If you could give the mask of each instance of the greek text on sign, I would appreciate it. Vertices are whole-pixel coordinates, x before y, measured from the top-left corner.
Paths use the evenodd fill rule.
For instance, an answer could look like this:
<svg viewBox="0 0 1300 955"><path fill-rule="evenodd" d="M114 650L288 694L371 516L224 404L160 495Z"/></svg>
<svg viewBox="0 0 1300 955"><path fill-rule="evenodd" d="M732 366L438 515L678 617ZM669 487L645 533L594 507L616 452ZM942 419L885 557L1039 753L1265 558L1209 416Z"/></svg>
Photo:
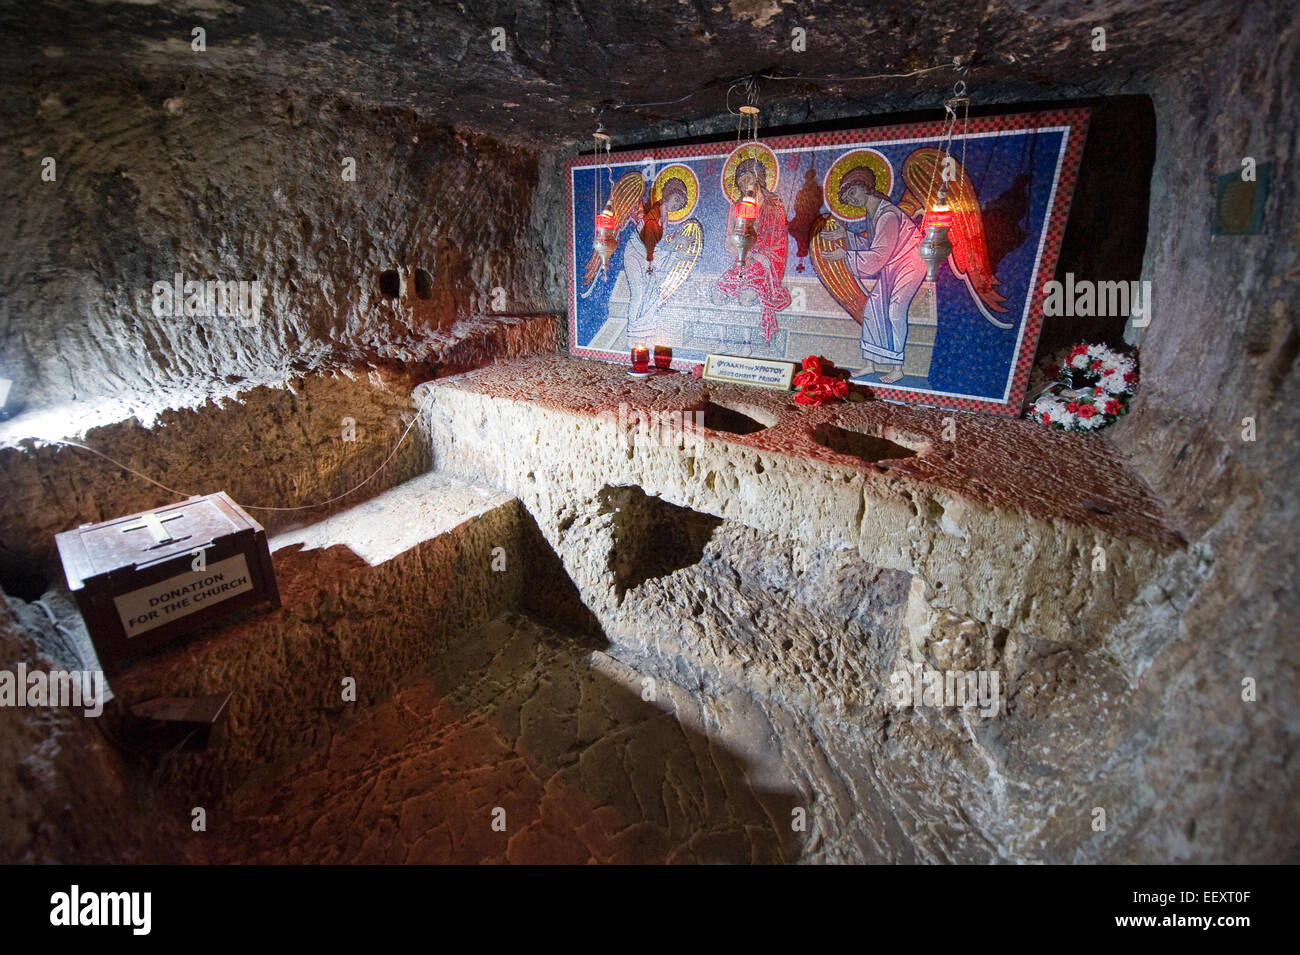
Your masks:
<svg viewBox="0 0 1300 955"><path fill-rule="evenodd" d="M209 565L204 571L186 573L116 597L114 601L127 637L134 637L177 619L205 609L213 604L255 589L244 555L240 554Z"/></svg>
<svg viewBox="0 0 1300 955"><path fill-rule="evenodd" d="M706 379L723 382L756 386L780 390L789 390L795 366L793 362L722 355L708 354L702 376Z"/></svg>

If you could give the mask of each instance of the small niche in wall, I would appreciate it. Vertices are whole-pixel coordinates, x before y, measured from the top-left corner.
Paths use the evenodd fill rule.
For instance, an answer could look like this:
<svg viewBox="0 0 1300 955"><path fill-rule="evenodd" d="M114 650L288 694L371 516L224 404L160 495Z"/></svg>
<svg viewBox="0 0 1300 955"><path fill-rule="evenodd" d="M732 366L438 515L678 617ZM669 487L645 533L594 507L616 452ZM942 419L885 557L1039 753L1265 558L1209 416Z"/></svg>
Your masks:
<svg viewBox="0 0 1300 955"><path fill-rule="evenodd" d="M722 519L650 496L638 487L606 487L600 493L601 513L612 515L613 547L609 555L609 568L613 573L616 594L621 601L626 592L650 580L657 580L700 562L716 528L723 523Z"/></svg>
<svg viewBox="0 0 1300 955"><path fill-rule="evenodd" d="M392 298L398 298L401 294L401 278L399 272L394 269L388 269L381 272L379 279L379 287L381 292L385 297Z"/></svg>
<svg viewBox="0 0 1300 955"><path fill-rule="evenodd" d="M422 268L415 268L413 275L413 283L415 292L418 297L426 300L431 298L433 293L433 277L430 272Z"/></svg>

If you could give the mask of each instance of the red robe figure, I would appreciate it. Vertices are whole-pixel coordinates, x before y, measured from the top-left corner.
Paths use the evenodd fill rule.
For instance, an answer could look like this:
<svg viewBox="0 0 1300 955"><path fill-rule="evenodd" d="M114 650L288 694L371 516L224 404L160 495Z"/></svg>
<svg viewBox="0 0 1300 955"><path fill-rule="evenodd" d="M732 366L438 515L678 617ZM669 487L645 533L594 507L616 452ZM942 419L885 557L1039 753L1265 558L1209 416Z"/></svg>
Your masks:
<svg viewBox="0 0 1300 955"><path fill-rule="evenodd" d="M661 211L662 202L653 198L653 186L650 197L646 199L642 207L642 225L638 235L646 252L647 273L654 273L652 265L655 247L662 237L663 229Z"/></svg>
<svg viewBox="0 0 1300 955"><path fill-rule="evenodd" d="M795 216L790 222L788 231L796 240L796 254L799 259L807 258L809 251L809 245L812 228L820 217L823 197L821 185L817 180L816 168L809 168L805 174L805 181L798 191L795 198ZM796 268L796 272L804 272L804 267L801 261Z"/></svg>
<svg viewBox="0 0 1300 955"><path fill-rule="evenodd" d="M787 222L784 207L779 197L766 188L766 169L760 161L751 159L739 163L735 176L735 183L742 196L751 193L759 200L759 212L755 225L757 237L743 267L734 262L716 282L712 298L718 305L726 298L736 298L742 306L760 304L760 325L765 341L769 343L777 328L776 311L788 307L791 301L790 293L782 286L787 256Z"/></svg>

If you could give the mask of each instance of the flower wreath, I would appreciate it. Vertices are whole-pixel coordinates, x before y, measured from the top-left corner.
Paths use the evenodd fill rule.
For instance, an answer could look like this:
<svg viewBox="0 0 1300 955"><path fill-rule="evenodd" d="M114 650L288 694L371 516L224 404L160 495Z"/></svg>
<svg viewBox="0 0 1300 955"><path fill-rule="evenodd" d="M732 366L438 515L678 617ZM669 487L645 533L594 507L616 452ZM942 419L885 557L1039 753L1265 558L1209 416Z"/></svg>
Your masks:
<svg viewBox="0 0 1300 955"><path fill-rule="evenodd" d="M1096 431L1127 413L1129 400L1135 390L1138 379L1137 355L1119 352L1101 344L1080 343L1051 357L1046 363L1035 370L1034 390L1038 394L1025 415L1053 428L1082 432Z"/></svg>

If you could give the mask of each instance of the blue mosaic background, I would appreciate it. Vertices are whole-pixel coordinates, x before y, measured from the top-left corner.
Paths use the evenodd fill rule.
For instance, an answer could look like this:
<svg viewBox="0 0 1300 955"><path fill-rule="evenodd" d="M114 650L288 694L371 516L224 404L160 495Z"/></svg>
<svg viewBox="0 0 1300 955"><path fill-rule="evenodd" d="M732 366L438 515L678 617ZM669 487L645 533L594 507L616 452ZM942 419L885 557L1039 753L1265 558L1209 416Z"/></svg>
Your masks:
<svg viewBox="0 0 1300 955"><path fill-rule="evenodd" d="M1001 400L1013 370L1035 260L1047 221L1066 130L1013 130L968 138L965 148L965 168L987 217L991 203L1008 190L1022 173L1029 175L1025 213L1020 222L1027 237L997 264L998 292L1005 297L1006 312L995 313L1002 321L1014 323L1012 329L997 329L980 314L965 283L945 264L937 278L938 329L928 379L904 378L898 385L924 388L928 392ZM726 154L705 157L656 159L652 168L656 173L671 163L690 166L700 181L700 200L691 214L703 227L704 247L694 273L716 279L733 261L724 242L729 203L719 182ZM905 191L900 172L902 161L916 148L939 145L938 139L850 144L815 150L804 148L776 150L781 174L776 191L785 205L787 220L794 217L794 196L814 162L819 183L836 158L866 145L884 155L895 171L889 200L897 204ZM570 278L581 292L581 277L591 251L594 187L598 175L601 179L602 198L610 192L604 168L587 166L573 168L575 275ZM587 348L606 321L613 280L622 268L627 241L638 242L634 224L629 222L609 263L610 281L599 282L590 298L577 298L575 346ZM611 164L613 180L630 171L652 169L645 160ZM703 362L705 353L674 344L674 357ZM795 237L789 236L786 273L788 279L798 263ZM778 323L796 312L793 306L777 312ZM951 152L961 157L961 139L954 141ZM811 259L804 259L806 274L813 274ZM665 223L666 234L675 225ZM751 318L758 323L756 307Z"/></svg>

